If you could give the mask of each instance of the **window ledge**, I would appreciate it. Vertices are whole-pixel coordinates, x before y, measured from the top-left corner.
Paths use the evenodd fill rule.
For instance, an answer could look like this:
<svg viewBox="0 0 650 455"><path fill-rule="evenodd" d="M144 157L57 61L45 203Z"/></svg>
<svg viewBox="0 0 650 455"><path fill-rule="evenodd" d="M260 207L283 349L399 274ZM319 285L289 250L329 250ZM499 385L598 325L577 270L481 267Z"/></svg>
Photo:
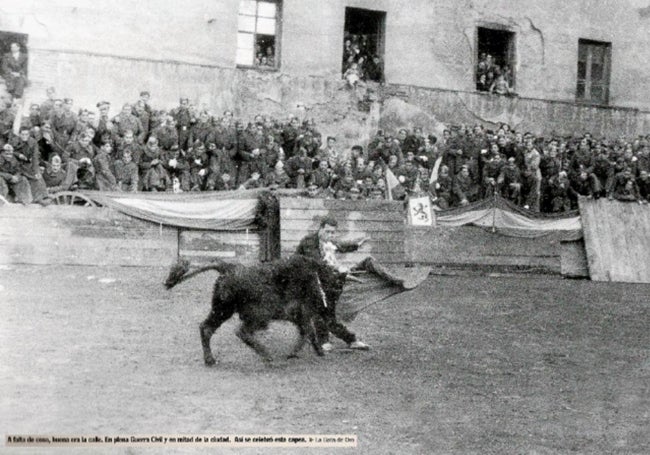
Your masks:
<svg viewBox="0 0 650 455"><path fill-rule="evenodd" d="M249 65L236 65L237 70L238 69L251 70L263 72L269 72L271 73L280 71L280 68L276 67L261 66Z"/></svg>

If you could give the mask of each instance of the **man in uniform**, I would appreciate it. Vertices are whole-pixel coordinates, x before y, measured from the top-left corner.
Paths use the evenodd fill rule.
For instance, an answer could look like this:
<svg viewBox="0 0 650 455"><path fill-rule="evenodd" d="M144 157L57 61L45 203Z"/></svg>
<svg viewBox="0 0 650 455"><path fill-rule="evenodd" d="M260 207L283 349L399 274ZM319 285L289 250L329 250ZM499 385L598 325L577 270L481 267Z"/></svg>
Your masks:
<svg viewBox="0 0 650 455"><path fill-rule="evenodd" d="M189 143L191 125L195 121L189 108L189 98L180 98L178 107L171 111L171 115L175 118L176 126L178 132L179 144L180 149L187 151L191 143Z"/></svg>

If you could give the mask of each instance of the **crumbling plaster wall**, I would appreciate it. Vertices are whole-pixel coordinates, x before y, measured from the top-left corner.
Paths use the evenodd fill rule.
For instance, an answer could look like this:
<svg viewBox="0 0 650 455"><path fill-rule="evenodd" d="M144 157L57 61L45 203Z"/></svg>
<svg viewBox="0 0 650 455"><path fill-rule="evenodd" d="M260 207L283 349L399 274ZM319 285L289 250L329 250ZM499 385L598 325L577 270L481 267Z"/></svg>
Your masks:
<svg viewBox="0 0 650 455"><path fill-rule="evenodd" d="M150 89L155 108L171 108L182 95L218 113L230 108L246 120L256 113L284 116L289 112L307 118L316 117L326 132L347 138L346 143L360 141L379 124L379 107L375 105L370 114L357 111L357 97L345 89L339 77L346 6L386 11L386 75L390 85L384 100L382 125L393 127L421 124L437 132L442 122L483 123L489 126L501 120L535 132L590 130L596 134L634 134L648 131L648 113L625 109L602 109L574 105L578 38L612 41L611 105L650 110L650 63L648 59L650 14L646 0L515 1L505 0L284 0L282 8L281 71L271 72L235 69L238 0L194 0L182 2L167 0L0 0L0 29L29 34L30 82L27 99L42 100L46 86L56 86L59 96L74 97L76 106L93 107L101 98L113 102L115 113L122 102L135 100L140 89ZM492 97L474 92L476 28L494 23L516 32L518 99Z"/></svg>

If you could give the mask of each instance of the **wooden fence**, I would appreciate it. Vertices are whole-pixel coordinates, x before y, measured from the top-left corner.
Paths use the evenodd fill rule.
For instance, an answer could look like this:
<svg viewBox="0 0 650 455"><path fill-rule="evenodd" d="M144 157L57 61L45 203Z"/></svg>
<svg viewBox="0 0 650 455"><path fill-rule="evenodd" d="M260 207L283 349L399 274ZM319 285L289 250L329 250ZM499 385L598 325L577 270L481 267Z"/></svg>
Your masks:
<svg viewBox="0 0 650 455"><path fill-rule="evenodd" d="M592 280L643 283L650 283L650 206L631 202L610 201L606 199L592 200L581 198L579 203L590 276Z"/></svg>
<svg viewBox="0 0 650 455"><path fill-rule="evenodd" d="M390 201L377 201L373 200L359 201L280 197L280 231L281 253L283 258L294 253L301 239L311 233L318 231L320 222L324 216L333 216L337 221L341 239L350 239L370 237L370 241L366 242L358 252L341 255L341 262L349 264L358 262L370 254L384 264L405 263L404 239L405 219L403 203Z"/></svg>
<svg viewBox="0 0 650 455"><path fill-rule="evenodd" d="M169 227L131 217L105 207L53 206L45 208L36 205L24 207L20 205L7 204L0 207L0 264L50 264L108 266L168 266L179 256L197 263L220 259L248 264L256 263L264 259L264 231L251 230L237 231L206 231Z"/></svg>

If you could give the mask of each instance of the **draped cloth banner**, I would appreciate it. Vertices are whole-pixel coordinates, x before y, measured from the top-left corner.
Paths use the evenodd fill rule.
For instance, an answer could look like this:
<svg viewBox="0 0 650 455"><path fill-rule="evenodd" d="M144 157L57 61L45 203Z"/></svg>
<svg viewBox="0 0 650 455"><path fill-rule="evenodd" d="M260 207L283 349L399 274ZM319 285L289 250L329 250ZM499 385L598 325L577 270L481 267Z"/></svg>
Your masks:
<svg viewBox="0 0 650 455"><path fill-rule="evenodd" d="M82 193L91 200L101 205L140 219L169 226L195 229L218 230L243 230L256 227L255 223L259 197L264 190L252 190L190 193L133 193L86 191Z"/></svg>
<svg viewBox="0 0 650 455"><path fill-rule="evenodd" d="M563 232L567 234L565 240L576 240L582 238L582 225L578 211L570 212L563 214L543 214L525 210L498 196L462 207L436 212L436 222L439 227L456 227L470 224L482 227L507 236L533 238L542 236L557 232Z"/></svg>

